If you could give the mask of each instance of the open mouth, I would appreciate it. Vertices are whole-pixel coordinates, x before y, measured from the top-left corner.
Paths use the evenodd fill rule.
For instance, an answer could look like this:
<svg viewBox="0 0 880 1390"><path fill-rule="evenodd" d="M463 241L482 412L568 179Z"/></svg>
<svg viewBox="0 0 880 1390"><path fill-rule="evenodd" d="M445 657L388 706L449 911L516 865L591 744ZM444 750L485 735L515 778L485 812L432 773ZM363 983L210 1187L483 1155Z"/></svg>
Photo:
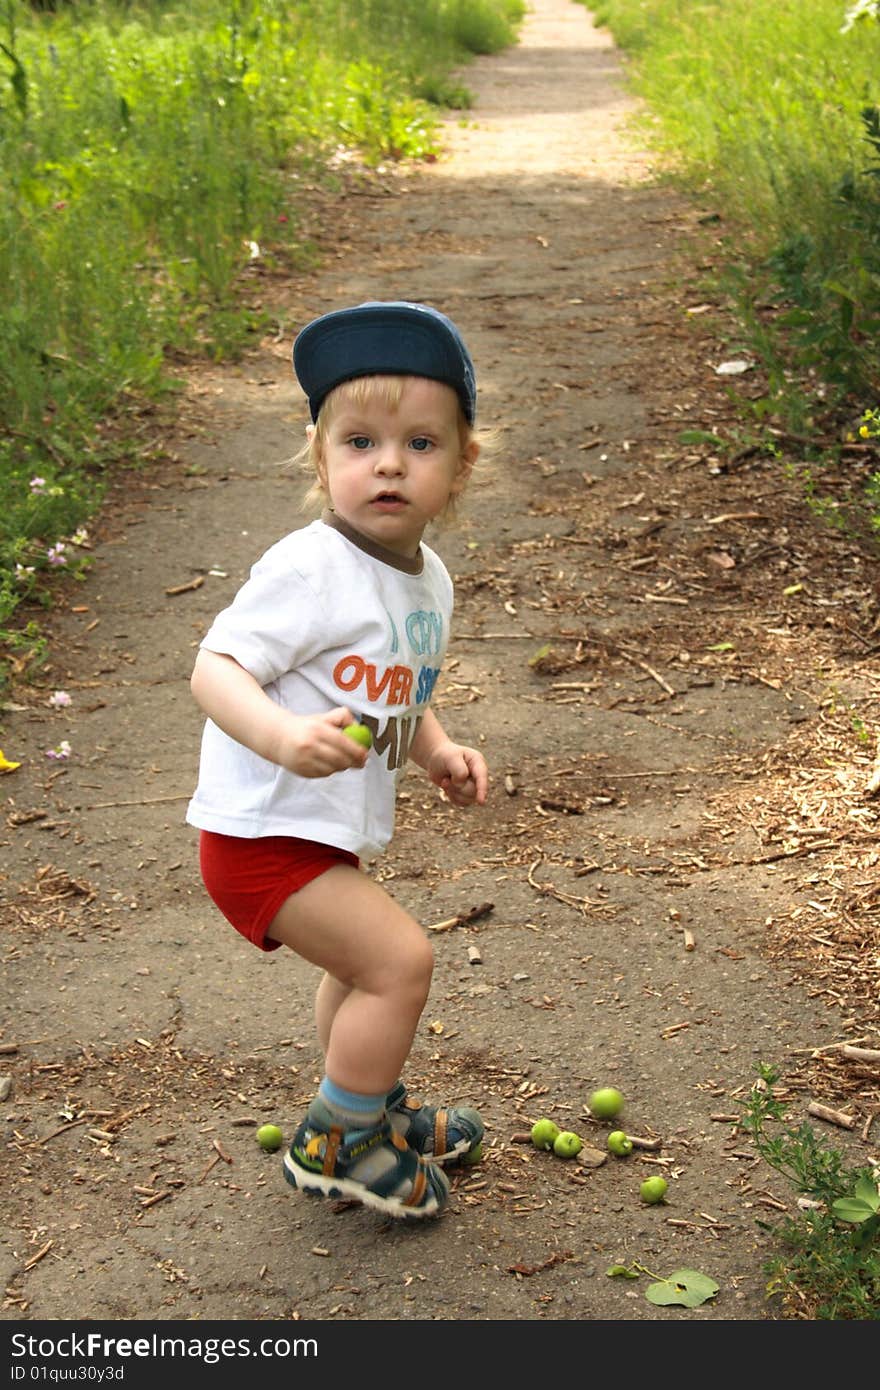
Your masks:
<svg viewBox="0 0 880 1390"><path fill-rule="evenodd" d="M372 500L373 505L382 506L401 506L405 505L405 500L397 493L388 491L376 495Z"/></svg>

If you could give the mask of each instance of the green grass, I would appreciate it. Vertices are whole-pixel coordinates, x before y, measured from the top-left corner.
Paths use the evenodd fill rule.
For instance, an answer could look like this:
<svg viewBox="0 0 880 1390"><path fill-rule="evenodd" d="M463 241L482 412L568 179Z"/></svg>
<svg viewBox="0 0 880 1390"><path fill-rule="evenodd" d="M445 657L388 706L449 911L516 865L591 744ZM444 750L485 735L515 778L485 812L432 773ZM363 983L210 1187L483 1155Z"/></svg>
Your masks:
<svg viewBox="0 0 880 1390"><path fill-rule="evenodd" d="M85 0L42 10L18 0L0 0L0 542L0 633L24 596L46 599L50 577L74 562L53 565L48 552L87 519L99 502L107 468L125 449L109 442L126 431L100 431L100 423L125 417L134 403L169 388L169 362L177 355L233 356L262 323L262 310L250 278L253 267L285 268L310 254L299 228L300 186L329 177L342 152L353 152L366 166L435 152L436 104L467 105L468 95L454 73L472 53L492 52L512 42L525 6L518 0L223 0Z"/></svg>
<svg viewBox="0 0 880 1390"><path fill-rule="evenodd" d="M727 285L769 370L772 391L795 405L791 374L813 371L829 389L825 399L875 405L880 378L880 131L876 107L880 99L880 26L868 21L843 34L845 0L602 0L594 13L629 54L633 87L644 98L646 115L640 129L668 166L722 215L723 250L731 273Z"/></svg>

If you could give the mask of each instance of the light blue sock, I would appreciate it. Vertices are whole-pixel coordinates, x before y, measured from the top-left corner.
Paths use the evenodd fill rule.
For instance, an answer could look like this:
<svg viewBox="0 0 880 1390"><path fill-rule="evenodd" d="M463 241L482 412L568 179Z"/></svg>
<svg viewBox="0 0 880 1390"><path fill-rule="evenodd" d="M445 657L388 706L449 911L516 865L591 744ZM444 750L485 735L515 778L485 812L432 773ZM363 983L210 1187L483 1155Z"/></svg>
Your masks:
<svg viewBox="0 0 880 1390"><path fill-rule="evenodd" d="M379 1121L384 1114L386 1097L385 1093L374 1095L351 1092L335 1084L326 1074L319 1085L318 1098L333 1115L344 1121L349 1128L368 1128Z"/></svg>

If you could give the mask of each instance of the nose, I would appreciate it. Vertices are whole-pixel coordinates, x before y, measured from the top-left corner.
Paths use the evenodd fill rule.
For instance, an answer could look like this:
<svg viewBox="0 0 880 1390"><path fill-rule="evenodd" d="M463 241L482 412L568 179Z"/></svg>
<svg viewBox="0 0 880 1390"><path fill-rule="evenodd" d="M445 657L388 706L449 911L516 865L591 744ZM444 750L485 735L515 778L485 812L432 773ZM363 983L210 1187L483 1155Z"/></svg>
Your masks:
<svg viewBox="0 0 880 1390"><path fill-rule="evenodd" d="M375 471L381 476L401 476L405 470L405 464L403 451L399 445L393 442L389 442L377 451L374 466Z"/></svg>

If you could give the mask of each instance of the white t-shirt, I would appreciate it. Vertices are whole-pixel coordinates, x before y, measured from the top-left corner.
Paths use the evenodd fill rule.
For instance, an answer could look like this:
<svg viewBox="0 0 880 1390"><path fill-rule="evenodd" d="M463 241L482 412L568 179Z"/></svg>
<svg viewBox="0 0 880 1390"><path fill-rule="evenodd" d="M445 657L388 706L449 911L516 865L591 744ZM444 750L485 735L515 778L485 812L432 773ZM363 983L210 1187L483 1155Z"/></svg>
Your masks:
<svg viewBox="0 0 880 1390"><path fill-rule="evenodd" d="M230 606L219 614L201 644L207 650L231 656L255 677L271 700L299 715L317 714L344 704L371 729L374 739L364 769L351 768L321 779L302 778L257 755L207 720L203 734L198 784L185 819L199 828L245 838L285 835L308 838L369 858L384 851L393 833L396 782L437 679L446 649L453 602L452 580L439 557L424 544L412 562L376 545L329 512L322 518L280 540L257 563Z"/></svg>

